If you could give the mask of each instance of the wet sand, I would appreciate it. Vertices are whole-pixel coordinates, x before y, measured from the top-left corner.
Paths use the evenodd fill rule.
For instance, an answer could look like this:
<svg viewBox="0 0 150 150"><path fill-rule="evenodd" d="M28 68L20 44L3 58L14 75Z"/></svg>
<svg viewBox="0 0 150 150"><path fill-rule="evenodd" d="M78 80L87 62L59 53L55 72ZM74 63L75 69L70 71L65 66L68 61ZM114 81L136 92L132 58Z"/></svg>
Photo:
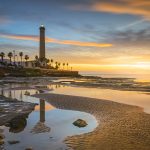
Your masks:
<svg viewBox="0 0 150 150"><path fill-rule="evenodd" d="M93 132L74 136L65 138L65 142L68 147L77 150L150 150L150 115L143 112L143 109L139 107L122 104L110 101L91 98L64 95L54 94L37 94L33 96L44 99L49 102L54 106L58 108L63 109L83 111L91 114L95 116L98 122L98 126Z"/></svg>

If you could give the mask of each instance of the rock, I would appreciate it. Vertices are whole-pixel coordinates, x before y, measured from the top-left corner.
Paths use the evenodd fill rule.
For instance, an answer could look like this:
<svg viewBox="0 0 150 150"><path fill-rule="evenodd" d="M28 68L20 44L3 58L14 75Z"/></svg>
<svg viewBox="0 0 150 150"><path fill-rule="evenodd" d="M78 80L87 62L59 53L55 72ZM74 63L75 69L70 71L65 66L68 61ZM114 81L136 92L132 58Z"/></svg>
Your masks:
<svg viewBox="0 0 150 150"><path fill-rule="evenodd" d="M0 134L0 140L4 139L6 137L2 134Z"/></svg>
<svg viewBox="0 0 150 150"><path fill-rule="evenodd" d="M0 112L3 112L4 110L4 108L0 108Z"/></svg>
<svg viewBox="0 0 150 150"><path fill-rule="evenodd" d="M21 142L17 140L11 140L13 141L8 141L8 143L12 145L12 144L16 144Z"/></svg>
<svg viewBox="0 0 150 150"><path fill-rule="evenodd" d="M77 119L74 123L73 121L73 125L74 125L80 128L83 127L87 126L88 125L87 122L81 119Z"/></svg>
<svg viewBox="0 0 150 150"><path fill-rule="evenodd" d="M43 90L39 90L39 93L44 93L44 91Z"/></svg>
<svg viewBox="0 0 150 150"><path fill-rule="evenodd" d="M24 150L33 150L33 148L31 147L27 148Z"/></svg>
<svg viewBox="0 0 150 150"><path fill-rule="evenodd" d="M0 128L0 133L4 132L2 131L4 130Z"/></svg>
<svg viewBox="0 0 150 150"><path fill-rule="evenodd" d="M23 131L26 126L27 122L26 120L26 116L19 116L13 119L9 122L8 127L10 127L9 130L9 132L15 133L19 133L19 132Z"/></svg>
<svg viewBox="0 0 150 150"><path fill-rule="evenodd" d="M4 144L4 140L1 139L0 141L0 145L3 145Z"/></svg>

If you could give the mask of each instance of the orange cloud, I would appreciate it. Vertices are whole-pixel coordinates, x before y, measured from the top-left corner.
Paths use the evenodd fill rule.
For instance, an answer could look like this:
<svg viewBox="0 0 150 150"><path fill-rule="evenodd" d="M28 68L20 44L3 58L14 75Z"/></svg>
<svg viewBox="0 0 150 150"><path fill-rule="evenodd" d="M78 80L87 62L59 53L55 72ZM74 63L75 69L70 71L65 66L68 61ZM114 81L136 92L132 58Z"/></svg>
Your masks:
<svg viewBox="0 0 150 150"><path fill-rule="evenodd" d="M32 36L28 35L30 36L18 35L7 35L3 34L5 35L1 34L1 37L13 39L22 40L28 40L39 41L38 37L36 36Z"/></svg>
<svg viewBox="0 0 150 150"><path fill-rule="evenodd" d="M72 6L69 8L76 10L84 10L100 12L104 12L120 14L128 14L142 16L144 18L149 20L150 18L150 1L146 0L116 0L116 3L115 1L111 2L113 1L108 2L110 1L104 2L96 2L90 5L85 5L81 6L81 5Z"/></svg>
<svg viewBox="0 0 150 150"><path fill-rule="evenodd" d="M122 5L107 3L97 3L99 4L95 4L92 6L92 10L96 11L100 11L114 13L123 14L127 14L138 15L142 16L146 18L150 17L150 10L148 10L140 8L135 7L132 5L133 6L127 5Z"/></svg>
<svg viewBox="0 0 150 150"><path fill-rule="evenodd" d="M71 45L77 46L90 47L110 47L113 45L109 43L104 43L88 42L75 41L67 40L60 40L46 37L45 41L48 43L54 43L58 44ZM21 40L26 40L39 41L39 37L37 36L33 36L17 35L1 35L2 37L7 38Z"/></svg>
<svg viewBox="0 0 150 150"><path fill-rule="evenodd" d="M47 37L46 41L49 42L60 44L71 45L77 46L81 46L86 47L86 46L91 47L110 47L113 45L109 43L103 43L89 42L74 41L66 40L59 40L48 38Z"/></svg>

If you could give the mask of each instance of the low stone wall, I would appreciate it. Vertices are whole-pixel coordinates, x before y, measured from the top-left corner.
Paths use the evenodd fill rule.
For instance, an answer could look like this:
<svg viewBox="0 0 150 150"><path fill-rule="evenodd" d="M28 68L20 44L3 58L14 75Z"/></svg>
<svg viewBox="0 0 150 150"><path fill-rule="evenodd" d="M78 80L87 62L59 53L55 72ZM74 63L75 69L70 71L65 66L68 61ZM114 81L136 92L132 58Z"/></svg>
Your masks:
<svg viewBox="0 0 150 150"><path fill-rule="evenodd" d="M0 68L0 77L8 76L23 77L29 77L44 76L50 76L59 77L72 76L76 77L74 76L79 76L79 75L78 71L74 71L62 70L46 69L36 68L25 68L21 69L15 68L17 69L11 68Z"/></svg>
<svg viewBox="0 0 150 150"><path fill-rule="evenodd" d="M45 69L41 69L42 73L43 73L48 76L79 76L78 71L74 71L60 70L55 70Z"/></svg>

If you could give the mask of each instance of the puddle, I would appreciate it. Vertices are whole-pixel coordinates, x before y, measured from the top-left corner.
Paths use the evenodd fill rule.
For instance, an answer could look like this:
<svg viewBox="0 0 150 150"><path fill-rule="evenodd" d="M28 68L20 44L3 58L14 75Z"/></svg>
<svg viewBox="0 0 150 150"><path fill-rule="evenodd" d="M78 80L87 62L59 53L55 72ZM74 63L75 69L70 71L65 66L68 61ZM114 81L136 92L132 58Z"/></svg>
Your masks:
<svg viewBox="0 0 150 150"><path fill-rule="evenodd" d="M19 99L23 101L38 103L39 105L35 107L35 109L26 119L25 127L16 132L11 129L11 133L9 127L2 126L1 129L3 129L3 133L5 136L5 143L4 148L7 150L23 150L28 147L31 147L36 150L42 150L40 149L48 150L50 149L55 150L62 149L60 150L67 149L67 148L63 141L67 136L77 135L93 131L96 128L97 124L95 117L87 113L78 111L57 109L50 104L45 101L45 100L25 95L23 95L27 92L30 92L30 95L37 93L37 91L32 89L28 90L5 90L4 95L5 96L15 98ZM85 120L88 124L87 126L83 128L79 128L73 125L72 123L79 118ZM8 141L12 141L13 140L20 141L19 143L15 144L9 144Z"/></svg>
<svg viewBox="0 0 150 150"><path fill-rule="evenodd" d="M66 86L62 87L60 86L59 88L55 88L51 93L61 94L77 96L80 96L94 98L110 100L112 101L121 103L131 105L138 106L144 108L144 112L149 113L150 115L150 95L146 94L142 92L132 91L122 91L109 89L97 88L80 87L76 86Z"/></svg>

